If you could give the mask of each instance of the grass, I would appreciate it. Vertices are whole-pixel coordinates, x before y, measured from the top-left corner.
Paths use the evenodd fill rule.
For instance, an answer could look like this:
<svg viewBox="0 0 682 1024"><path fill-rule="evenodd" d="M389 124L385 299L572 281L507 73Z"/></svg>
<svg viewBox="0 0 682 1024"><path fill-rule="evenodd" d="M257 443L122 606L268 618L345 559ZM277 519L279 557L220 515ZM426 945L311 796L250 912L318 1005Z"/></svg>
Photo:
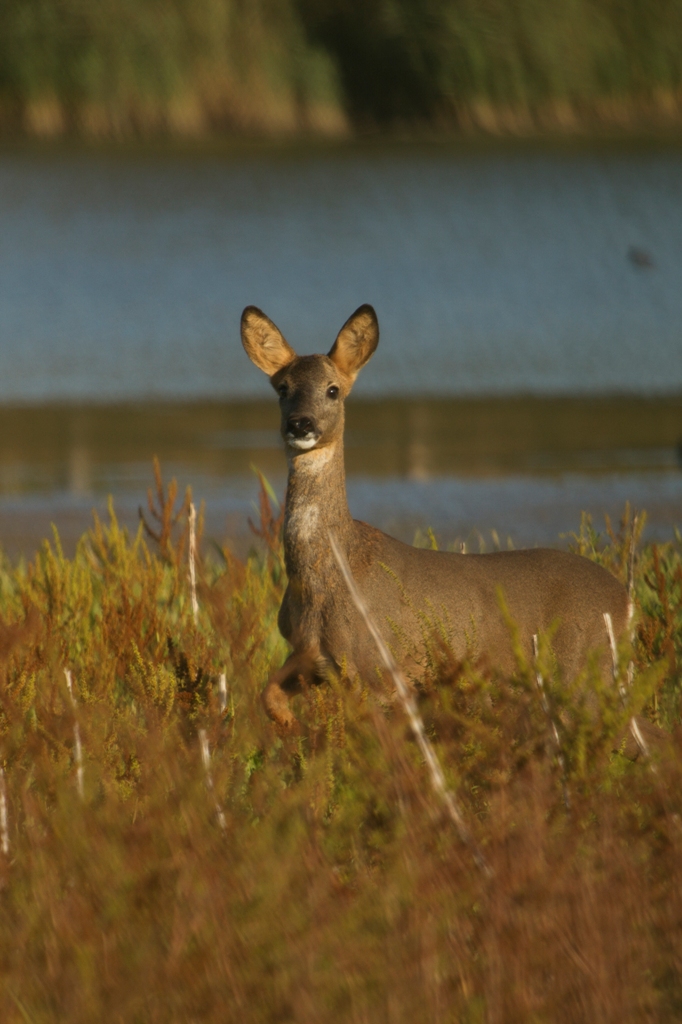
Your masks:
<svg viewBox="0 0 682 1024"><path fill-rule="evenodd" d="M349 131L410 128L528 134L544 131L574 132L607 127L643 131L680 126L682 107L682 0L556 0L551 4L530 0L365 0L361 5L342 0L121 0L4 0L0 13L0 124L5 132L114 138L163 135L204 136L219 132L269 135L306 134L341 135Z"/></svg>
<svg viewBox="0 0 682 1024"><path fill-rule="evenodd" d="M611 684L588 670L569 692L552 682L546 643L541 642L540 662L560 729L571 811L562 800L562 780L533 672L521 657L514 679L488 678L470 666L454 664L444 644L434 641L418 704L429 737L493 875L482 874L431 792L426 770L403 714L378 684L329 682L296 699L301 736L280 739L261 710L259 695L268 673L286 654L275 621L285 582L276 515L263 489L257 547L244 563L223 547L198 566L199 619L194 623L187 576L187 498L179 504L176 485L164 488L159 477L145 529L129 537L111 513L82 539L73 559L64 558L56 535L29 564L3 563L0 576L0 755L6 783L9 853L0 857L0 1017L4 1022L335 1021L656 1021L677 1019L682 1009L682 756L677 739L682 679L682 540L640 547L635 564L637 678L623 708ZM631 710L640 710L672 736L652 768L614 752ZM620 530L599 535L586 518L572 544L620 575L626 573L632 523L628 513ZM82 741L83 795L78 792L74 725ZM222 712L217 678L225 671L229 697ZM202 736L209 745L211 787L202 755ZM70 699L63 670L72 672L75 706Z"/></svg>
<svg viewBox="0 0 682 1024"><path fill-rule="evenodd" d="M5 131L49 136L74 135L96 138L130 138L163 135L201 136L223 130L279 135L309 131L336 134L344 128L335 70L330 58L307 38L292 0L182 0L99 0L95 5L79 0L5 0L0 11L0 94Z"/></svg>

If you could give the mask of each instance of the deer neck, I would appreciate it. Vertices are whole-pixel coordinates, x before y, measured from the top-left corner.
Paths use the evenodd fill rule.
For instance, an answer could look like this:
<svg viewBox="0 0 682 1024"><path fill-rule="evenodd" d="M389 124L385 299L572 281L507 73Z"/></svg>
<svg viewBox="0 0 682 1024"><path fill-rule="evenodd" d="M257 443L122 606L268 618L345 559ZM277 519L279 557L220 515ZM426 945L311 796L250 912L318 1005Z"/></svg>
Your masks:
<svg viewBox="0 0 682 1024"><path fill-rule="evenodd" d="M307 452L290 453L284 524L284 545L288 577L326 574L331 556L328 531L332 530L343 548L347 550L352 530L352 521L348 507L346 493L343 442L339 440L323 447Z"/></svg>

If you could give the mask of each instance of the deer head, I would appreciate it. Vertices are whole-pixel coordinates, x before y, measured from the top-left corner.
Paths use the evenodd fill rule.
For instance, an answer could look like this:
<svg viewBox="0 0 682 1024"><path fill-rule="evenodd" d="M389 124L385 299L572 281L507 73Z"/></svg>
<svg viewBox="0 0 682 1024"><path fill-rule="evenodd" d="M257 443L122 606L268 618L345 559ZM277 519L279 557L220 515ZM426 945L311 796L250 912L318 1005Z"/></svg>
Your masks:
<svg viewBox="0 0 682 1024"><path fill-rule="evenodd" d="M258 308L249 305L244 311L241 320L242 344L253 363L269 376L271 384L279 396L281 415L281 432L285 443L292 452L310 451L331 444L342 435L344 424L344 402L361 368L366 364L378 345L379 329L376 314L372 306L366 304L359 307L342 327L328 355L297 356L274 323Z"/></svg>

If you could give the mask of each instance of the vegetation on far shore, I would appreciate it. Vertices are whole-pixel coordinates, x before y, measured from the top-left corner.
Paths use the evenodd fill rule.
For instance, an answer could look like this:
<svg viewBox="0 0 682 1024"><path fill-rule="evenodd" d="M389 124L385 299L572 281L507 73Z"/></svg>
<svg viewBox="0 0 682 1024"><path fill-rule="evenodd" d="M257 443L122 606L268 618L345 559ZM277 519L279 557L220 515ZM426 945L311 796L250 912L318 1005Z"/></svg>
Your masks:
<svg viewBox="0 0 682 1024"><path fill-rule="evenodd" d="M608 127L629 130L677 127L682 123L682 0L556 0L551 4L530 0L401 0L216 0L98 0L5 0L0 8L0 130L6 134L124 138L169 135L196 137L219 133L273 135L343 135L365 130L428 128L437 131L480 131L518 134L587 131Z"/></svg>
<svg viewBox="0 0 682 1024"><path fill-rule="evenodd" d="M615 686L591 669L569 690L554 682L546 645L541 642L540 663L561 740L561 770L532 667L521 659L512 680L452 662L445 637L434 635L418 702L428 734L493 874L481 873L439 806L403 714L380 679L348 683L333 678L295 699L301 734L282 739L265 717L258 699L265 679L286 653L275 622L285 582L278 520L263 489L258 547L242 562L223 546L198 564L199 614L194 621L187 570L187 501L174 513L176 487L163 488L159 480L144 529L129 537L112 514L83 537L73 559L64 558L56 535L31 562L0 568L0 839L0 960L0 1018L4 1022L264 1021L335 1022L661 1021L677 1019L682 1011L682 752L677 737L682 691L682 539L638 547L635 565L636 629L634 651L621 651L623 679L632 653L638 671L623 703ZM573 546L625 578L634 523L627 511L620 531L599 536L586 518ZM633 709L656 721L672 738L653 764L628 760L615 750ZM202 758L202 736L208 743L209 767ZM226 674L226 699L217 683Z"/></svg>

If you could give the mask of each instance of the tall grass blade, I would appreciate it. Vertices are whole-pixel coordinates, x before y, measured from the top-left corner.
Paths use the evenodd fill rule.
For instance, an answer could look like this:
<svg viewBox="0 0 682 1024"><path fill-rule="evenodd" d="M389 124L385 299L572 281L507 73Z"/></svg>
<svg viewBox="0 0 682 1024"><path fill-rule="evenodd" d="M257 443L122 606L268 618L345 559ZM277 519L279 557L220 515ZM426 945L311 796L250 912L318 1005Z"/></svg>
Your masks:
<svg viewBox="0 0 682 1024"><path fill-rule="evenodd" d="M0 848L6 857L9 853L10 846L9 841L8 812L6 786L4 768L0 766Z"/></svg>
<svg viewBox="0 0 682 1024"><path fill-rule="evenodd" d="M81 742L78 718L74 717L74 755L77 771L77 788L80 799L84 801L84 774ZM67 685L75 717L77 707L72 684L72 675L69 669L65 668L64 671Z"/></svg>
<svg viewBox="0 0 682 1024"><path fill-rule="evenodd" d="M374 641L384 666L391 676L402 704L407 714L411 727L428 768L434 790L442 800L455 826L461 841L470 849L477 865L486 875L491 875L492 871L482 852L467 827L455 796L447 786L442 769L425 731L424 724L406 680L376 626L351 572L349 564L332 531L328 531L332 551L354 603Z"/></svg>
<svg viewBox="0 0 682 1024"><path fill-rule="evenodd" d="M195 625L198 623L198 617L199 609L196 590L196 510L193 502L190 502L188 515L189 529L188 561L189 565L189 577L192 613Z"/></svg>

